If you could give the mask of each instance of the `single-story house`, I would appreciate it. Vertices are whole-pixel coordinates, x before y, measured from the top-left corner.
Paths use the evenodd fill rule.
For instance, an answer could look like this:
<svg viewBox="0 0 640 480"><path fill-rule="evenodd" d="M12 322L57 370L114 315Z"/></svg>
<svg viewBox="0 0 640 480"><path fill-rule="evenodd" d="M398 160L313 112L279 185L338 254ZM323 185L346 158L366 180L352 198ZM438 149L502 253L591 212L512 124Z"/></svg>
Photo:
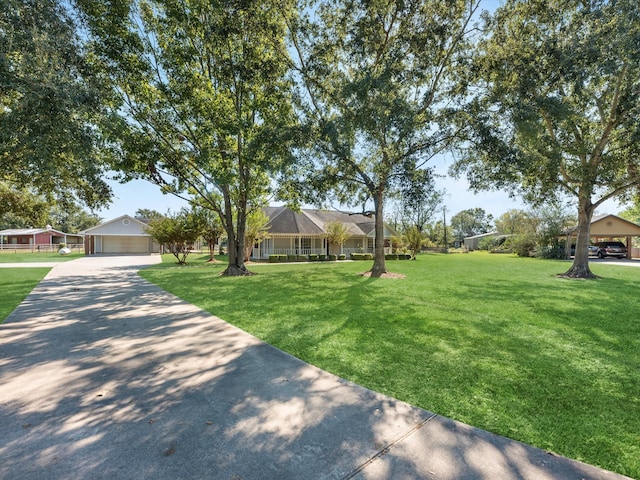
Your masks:
<svg viewBox="0 0 640 480"><path fill-rule="evenodd" d="M361 252L374 252L375 227L373 217L361 214L314 209L301 209L299 213L286 207L267 207L262 209L269 218L268 229L269 237L254 247L251 257L265 259L272 254L294 254L298 255L321 254L347 254ZM342 246L329 245L326 236L325 226L331 222L340 222L345 225L350 236ZM384 238L386 251L390 252L392 247L391 240L392 236L397 236L396 232L385 224Z"/></svg>
<svg viewBox="0 0 640 480"><path fill-rule="evenodd" d="M632 237L640 236L640 225L638 225L615 215L610 214L594 217L592 219L590 229L590 239L592 243L617 238L626 240L625 243L627 247L627 258L632 258ZM563 233L566 238L566 245L572 245L576 243L577 233L577 226L568 229ZM570 254L569 248L566 254Z"/></svg>
<svg viewBox="0 0 640 480"><path fill-rule="evenodd" d="M69 245L82 245L84 237L80 234L69 234L52 228L48 224L45 228L36 228L6 229L0 231L0 249L27 249L52 248L63 243Z"/></svg>
<svg viewBox="0 0 640 480"><path fill-rule="evenodd" d="M83 232L85 237L85 254L89 255L94 254L129 254L160 253L160 246L153 242L150 235L145 232L146 222L128 215L124 215L119 217L105 222L97 226L88 229Z"/></svg>

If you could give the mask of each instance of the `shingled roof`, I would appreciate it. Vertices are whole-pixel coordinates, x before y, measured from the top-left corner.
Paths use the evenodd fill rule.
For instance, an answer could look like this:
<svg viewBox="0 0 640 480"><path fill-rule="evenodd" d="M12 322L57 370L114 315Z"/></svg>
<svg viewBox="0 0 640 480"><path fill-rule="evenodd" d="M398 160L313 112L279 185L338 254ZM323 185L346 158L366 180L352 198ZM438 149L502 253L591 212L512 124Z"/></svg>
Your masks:
<svg viewBox="0 0 640 480"><path fill-rule="evenodd" d="M328 223L338 221L346 225L350 235L355 236L367 236L372 234L375 227L373 218L360 214L355 214L333 211L314 209L301 209L299 213L283 206L284 207L268 207L264 208L264 212L270 218L269 229L269 234L321 236L325 233L324 226Z"/></svg>

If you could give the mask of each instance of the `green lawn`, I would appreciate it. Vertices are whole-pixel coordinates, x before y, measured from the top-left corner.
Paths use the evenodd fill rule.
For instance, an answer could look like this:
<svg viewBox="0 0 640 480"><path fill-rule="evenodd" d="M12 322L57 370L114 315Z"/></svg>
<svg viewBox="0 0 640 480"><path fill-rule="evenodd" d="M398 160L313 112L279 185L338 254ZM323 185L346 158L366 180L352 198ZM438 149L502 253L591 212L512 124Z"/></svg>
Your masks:
<svg viewBox="0 0 640 480"><path fill-rule="evenodd" d="M640 268L593 264L592 271L606 278L594 281L564 280L553 275L568 270L569 263L484 254L442 255L423 255L416 261L388 261L391 270L408 275L406 279L368 279L356 274L369 268L371 262L274 265L255 265L250 268L259 275L242 278L218 277L225 264L203 264L204 257L190 256L191 266L179 267L167 263L146 269L140 274L166 289L286 351L306 361L362 385L448 417L576 459L634 477L640 475Z"/></svg>
<svg viewBox="0 0 640 480"><path fill-rule="evenodd" d="M5 250L0 252L0 263L22 263L45 262L56 262L73 260L85 256L84 252L75 252L68 255L60 255L56 252L22 252L16 253L12 251Z"/></svg>
<svg viewBox="0 0 640 480"><path fill-rule="evenodd" d="M4 321L9 314L14 310L43 278L49 272L50 268L0 268L0 289L3 293L0 296L0 324Z"/></svg>

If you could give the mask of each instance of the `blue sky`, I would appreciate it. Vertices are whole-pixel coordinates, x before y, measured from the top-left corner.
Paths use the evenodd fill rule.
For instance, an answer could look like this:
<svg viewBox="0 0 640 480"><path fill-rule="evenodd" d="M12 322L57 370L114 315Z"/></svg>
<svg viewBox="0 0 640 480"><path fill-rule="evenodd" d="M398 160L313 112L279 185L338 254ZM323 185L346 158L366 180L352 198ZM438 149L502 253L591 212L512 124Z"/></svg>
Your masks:
<svg viewBox="0 0 640 480"><path fill-rule="evenodd" d="M188 205L183 201L172 195L163 195L158 187L141 179L123 184L115 182L109 182L114 192L113 202L109 207L95 212L106 221L126 214L133 216L138 209L152 209L165 214L170 209L173 213ZM446 190L445 205L449 216L470 208L481 208L496 218L508 210L513 208L526 209L525 205L516 199L511 199L506 192L484 192L477 194L470 192L466 181L454 179L446 176L437 180L437 189ZM597 214L616 213L625 208L614 201L609 201L598 210ZM434 160L431 164L439 174L446 175L449 165L445 157ZM501 4L502 0L482 0L481 9L492 11Z"/></svg>

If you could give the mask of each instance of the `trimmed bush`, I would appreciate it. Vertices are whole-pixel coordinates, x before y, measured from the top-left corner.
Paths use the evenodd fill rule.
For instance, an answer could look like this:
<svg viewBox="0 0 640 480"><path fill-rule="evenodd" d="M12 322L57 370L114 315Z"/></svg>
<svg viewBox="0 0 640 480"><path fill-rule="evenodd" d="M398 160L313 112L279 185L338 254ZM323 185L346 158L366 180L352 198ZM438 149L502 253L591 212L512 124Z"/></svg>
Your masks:
<svg viewBox="0 0 640 480"><path fill-rule="evenodd" d="M298 256L295 254L291 254L286 256L286 260L289 262L294 262L298 260Z"/></svg>
<svg viewBox="0 0 640 480"><path fill-rule="evenodd" d="M399 256L398 254L386 254L385 256L385 260L398 260Z"/></svg>
<svg viewBox="0 0 640 480"><path fill-rule="evenodd" d="M309 254L309 261L312 262L318 261L318 254Z"/></svg>
<svg viewBox="0 0 640 480"><path fill-rule="evenodd" d="M351 255L351 259L354 260L358 261L369 260L373 260L373 254L369 253L352 253Z"/></svg>
<svg viewBox="0 0 640 480"><path fill-rule="evenodd" d="M411 254L404 253L402 254L398 254L398 259L401 260L410 260L412 258Z"/></svg>
<svg viewBox="0 0 640 480"><path fill-rule="evenodd" d="M346 254L339 254L338 256L338 260L346 260Z"/></svg>
<svg viewBox="0 0 640 480"><path fill-rule="evenodd" d="M325 261L326 259L326 255L324 254L319 254L318 256L318 260L321 261Z"/></svg>
<svg viewBox="0 0 640 480"><path fill-rule="evenodd" d="M271 254L270 256L269 254L269 263L278 263L279 261L279 255L275 254Z"/></svg>
<svg viewBox="0 0 640 480"><path fill-rule="evenodd" d="M307 256L305 255L297 255L297 261L302 262L306 262L307 260Z"/></svg>
<svg viewBox="0 0 640 480"><path fill-rule="evenodd" d="M337 259L337 255L333 254L329 254L328 256L328 260L331 261L336 261Z"/></svg>

